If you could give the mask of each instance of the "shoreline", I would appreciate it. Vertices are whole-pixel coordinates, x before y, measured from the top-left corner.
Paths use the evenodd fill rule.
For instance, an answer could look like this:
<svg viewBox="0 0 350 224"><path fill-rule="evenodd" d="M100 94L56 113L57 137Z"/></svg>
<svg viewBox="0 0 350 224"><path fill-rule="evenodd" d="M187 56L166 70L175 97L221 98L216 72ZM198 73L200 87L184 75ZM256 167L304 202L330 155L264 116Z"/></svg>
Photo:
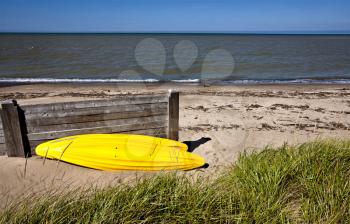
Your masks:
<svg viewBox="0 0 350 224"><path fill-rule="evenodd" d="M160 80L151 78L143 80L113 79L106 78L104 79L93 79L69 78L65 79L47 78L0 78L0 87L19 85L44 84L86 84L97 85L101 84L126 85L136 84L145 85L162 85L166 84L171 85L198 85L221 86L229 86L252 85L346 85L350 84L350 78L336 78L332 79L328 78L314 78L286 79L268 79L256 80L252 79L240 80L220 80L222 81L214 80L203 80L195 78L191 79Z"/></svg>
<svg viewBox="0 0 350 224"><path fill-rule="evenodd" d="M350 83L282 83L277 83L237 84L221 84L213 83L215 84L205 83L192 83L170 82L159 82L141 83L137 82L113 83L40 83L42 82L34 83L0 83L0 92L3 92L11 88L22 87L27 89L31 87L52 87L56 89L63 88L88 87L97 88L102 87L100 88L119 89L124 90L128 88L134 90L145 87L149 88L144 92L148 92L151 90L177 89L186 90L204 90L215 89L219 91L226 90L253 89L258 88L264 89L273 87L275 89L304 89L312 89L324 87L326 89L330 89L340 87L346 88L350 88Z"/></svg>
<svg viewBox="0 0 350 224"><path fill-rule="evenodd" d="M52 83L50 84L33 84L17 85L2 87L0 85L0 101L14 99L24 101L21 103L43 103L52 101L58 101L62 102L66 101L79 100L90 98L110 98L116 95L145 94L154 94L168 92L170 88L174 91L178 91L183 95L195 95L245 97L300 98L326 98L344 96L350 96L350 84L289 84L239 85L216 85L210 86L166 83L162 84L156 83L143 84L139 83L116 84L106 83L90 84L92 83L72 83L62 84Z"/></svg>

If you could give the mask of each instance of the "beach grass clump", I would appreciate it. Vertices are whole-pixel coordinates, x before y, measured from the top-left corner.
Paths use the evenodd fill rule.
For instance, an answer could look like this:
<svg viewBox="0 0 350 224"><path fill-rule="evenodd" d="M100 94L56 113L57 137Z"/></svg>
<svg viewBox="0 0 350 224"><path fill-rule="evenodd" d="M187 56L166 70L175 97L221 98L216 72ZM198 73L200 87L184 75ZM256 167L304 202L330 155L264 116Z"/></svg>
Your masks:
<svg viewBox="0 0 350 224"><path fill-rule="evenodd" d="M245 153L241 155L238 162L218 179L216 184L217 188L222 190L222 198L229 199L225 208L231 207L233 217L236 221L268 223L308 222L317 223L350 221L350 141L327 140L307 143L297 146L291 146L285 145L276 149L268 147L259 153L249 154Z"/></svg>
<svg viewBox="0 0 350 224"><path fill-rule="evenodd" d="M12 205L2 212L0 219L0 223L153 223L280 223L350 223L350 141L332 140L323 140L292 146L286 144L278 148L268 147L259 152L249 153L243 153L235 164L223 172L215 179L210 179L203 177L191 178L189 173L184 174L174 173L164 173L157 176L141 180L131 185L118 185L101 190L95 189L57 193L31 198Z"/></svg>

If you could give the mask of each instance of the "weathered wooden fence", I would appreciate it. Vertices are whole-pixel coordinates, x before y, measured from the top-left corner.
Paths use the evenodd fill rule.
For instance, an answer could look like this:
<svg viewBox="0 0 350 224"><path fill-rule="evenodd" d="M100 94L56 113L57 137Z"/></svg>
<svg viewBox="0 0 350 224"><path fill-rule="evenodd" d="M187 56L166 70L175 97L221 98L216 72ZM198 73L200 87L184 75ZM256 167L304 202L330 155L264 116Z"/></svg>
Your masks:
<svg viewBox="0 0 350 224"><path fill-rule="evenodd" d="M3 129L2 122L0 122L0 156L6 154L6 150L5 141Z"/></svg>
<svg viewBox="0 0 350 224"><path fill-rule="evenodd" d="M0 153L13 157L23 157L33 155L35 147L42 142L62 137L80 134L103 133L129 133L149 135L167 138L177 140L179 127L179 92L170 92L169 94L151 95L121 96L111 99L58 103L27 105L20 106L13 100L2 103L1 114L2 125L0 131Z"/></svg>

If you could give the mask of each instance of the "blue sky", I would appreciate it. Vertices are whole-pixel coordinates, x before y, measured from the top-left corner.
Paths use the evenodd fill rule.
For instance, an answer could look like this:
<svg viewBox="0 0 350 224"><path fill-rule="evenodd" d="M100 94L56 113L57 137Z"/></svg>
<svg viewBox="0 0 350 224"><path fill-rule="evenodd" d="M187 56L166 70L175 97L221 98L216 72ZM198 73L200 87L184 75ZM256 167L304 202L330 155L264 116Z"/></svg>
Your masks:
<svg viewBox="0 0 350 224"><path fill-rule="evenodd" d="M350 32L350 0L224 0L181 0L175 1L163 0L41 0L0 0L0 32L135 32L246 32L262 32L266 31L275 32Z"/></svg>

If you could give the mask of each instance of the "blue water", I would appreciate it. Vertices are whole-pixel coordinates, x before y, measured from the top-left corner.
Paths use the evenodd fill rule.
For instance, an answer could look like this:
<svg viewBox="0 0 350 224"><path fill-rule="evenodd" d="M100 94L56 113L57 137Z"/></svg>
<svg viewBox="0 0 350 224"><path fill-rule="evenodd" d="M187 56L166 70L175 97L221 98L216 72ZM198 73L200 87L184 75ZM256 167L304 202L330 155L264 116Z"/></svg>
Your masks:
<svg viewBox="0 0 350 224"><path fill-rule="evenodd" d="M228 84L281 83L350 83L350 35L246 35L224 34L0 34L0 82L149 82L169 81L174 82L199 82L203 80Z"/></svg>

